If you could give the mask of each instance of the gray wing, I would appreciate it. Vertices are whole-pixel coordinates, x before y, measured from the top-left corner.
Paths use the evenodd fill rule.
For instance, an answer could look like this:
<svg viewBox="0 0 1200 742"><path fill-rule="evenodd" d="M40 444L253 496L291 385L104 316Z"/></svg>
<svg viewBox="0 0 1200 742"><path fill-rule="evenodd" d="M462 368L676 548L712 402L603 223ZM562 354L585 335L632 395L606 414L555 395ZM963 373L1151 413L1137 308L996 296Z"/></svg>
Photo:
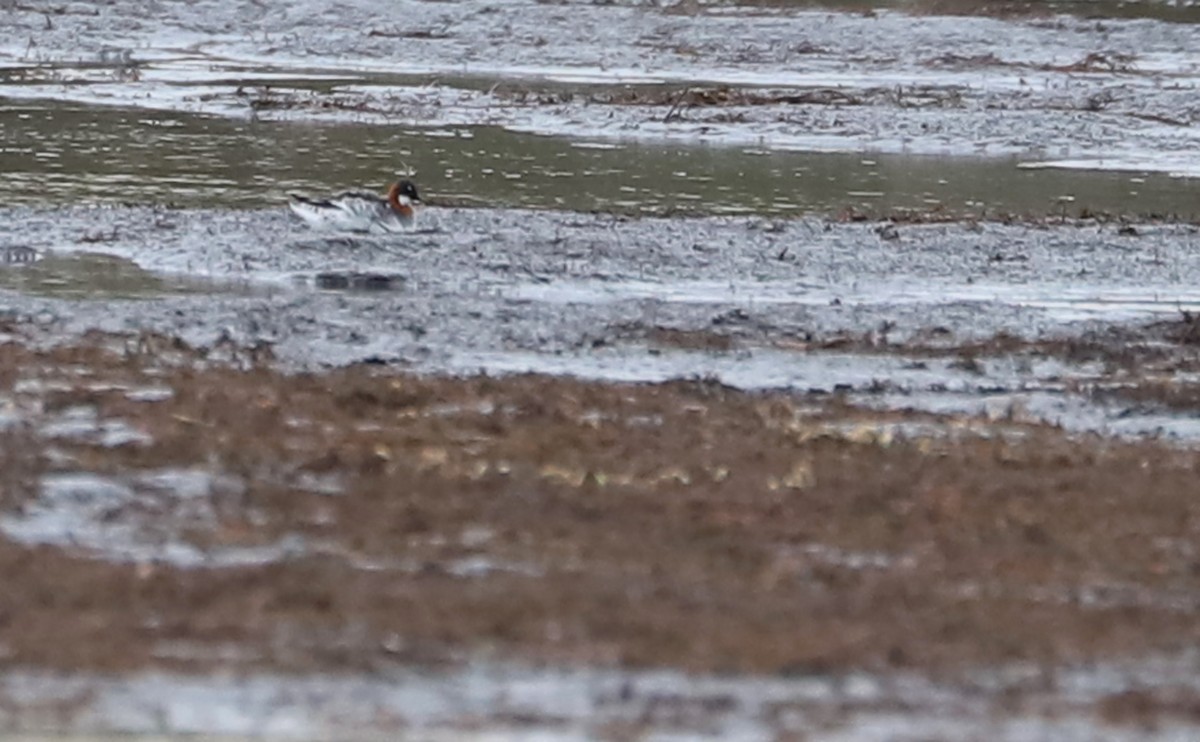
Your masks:
<svg viewBox="0 0 1200 742"><path fill-rule="evenodd" d="M392 214L392 210L386 201L370 194L354 193L346 192L331 199L332 204L342 210L349 216L357 220L363 220L368 222L388 217Z"/></svg>

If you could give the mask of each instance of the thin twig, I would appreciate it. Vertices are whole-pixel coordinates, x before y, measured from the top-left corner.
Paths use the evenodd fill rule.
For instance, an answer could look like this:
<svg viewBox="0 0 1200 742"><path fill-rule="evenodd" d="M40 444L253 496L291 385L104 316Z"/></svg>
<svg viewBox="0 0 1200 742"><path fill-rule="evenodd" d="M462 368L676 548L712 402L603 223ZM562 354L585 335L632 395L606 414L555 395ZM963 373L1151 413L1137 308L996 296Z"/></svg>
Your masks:
<svg viewBox="0 0 1200 742"><path fill-rule="evenodd" d="M664 117L662 121L665 123L670 122L675 117L682 118L681 114L677 117L676 112L683 100L690 92L690 87L685 87L676 99L673 104Z"/></svg>

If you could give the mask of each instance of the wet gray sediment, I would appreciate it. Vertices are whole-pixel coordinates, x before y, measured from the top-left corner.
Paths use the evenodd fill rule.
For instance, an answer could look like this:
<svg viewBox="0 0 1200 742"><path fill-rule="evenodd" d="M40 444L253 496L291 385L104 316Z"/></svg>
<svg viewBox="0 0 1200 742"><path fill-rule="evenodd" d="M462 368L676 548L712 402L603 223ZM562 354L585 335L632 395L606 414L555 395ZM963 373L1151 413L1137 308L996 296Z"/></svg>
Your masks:
<svg viewBox="0 0 1200 742"><path fill-rule="evenodd" d="M1107 327L1174 319L1200 307L1195 229L1186 225L1063 224L1056 226L946 223L926 225L842 224L817 219L778 221L754 217L651 219L518 210L428 209L418 232L396 236L334 235L308 230L282 208L246 211L99 207L8 210L0 239L49 255L41 263L4 269L13 276L81 252L100 249L158 274L185 276L239 289L192 294L171 289L171 280L133 301L97 291L88 299L63 302L31 289L7 294L2 306L10 316L38 318L47 338L70 338L92 328L112 332L158 331L204 347L230 340L245 346L271 346L280 362L297 369L366 362L393 364L426 372L547 372L625 381L708 376L744 388L788 388L809 392L874 393L870 403L935 409L956 398L974 398L965 411L985 412L1013 394L1037 397L1021 403L1031 416L1095 431L1128 414L1123 408L1097 417L1045 402L1066 395L1065 380L1095 377L1094 367L1003 363L961 368L954 348L1001 334L1029 341L1073 337ZM654 340L663 331L718 339L710 345L671 347ZM920 361L904 349L933 344L946 349L944 358ZM834 339L854 338L878 348L838 353Z"/></svg>
<svg viewBox="0 0 1200 742"><path fill-rule="evenodd" d="M224 741L270 738L329 738L352 740L486 740L520 738L564 740L612 739L615 730L630 729L670 737L763 740L820 730L820 739L882 741L904 736L953 739L984 733L992 740L1145 740L1144 729L1097 723L1089 706L1109 695L1170 681L1191 690L1194 656L1062 670L1049 682L1039 668L1015 665L995 672L975 673L950 686L907 674L885 679L861 672L826 678L769 678L577 669L550 670L484 662L445 670L394 670L375 677L282 677L259 675L194 678L158 672L131 678L63 677L26 673L8 675L0 686L0 696L33 709L12 719L0 715L22 742L45 742L49 739L96 742L114 733ZM1192 728L1180 718L1156 722L1153 739L1187 740ZM1001 715L995 709L1006 693L1025 698L1019 710ZM103 730L96 735L69 736L87 727ZM187 645L174 648L186 656Z"/></svg>
<svg viewBox="0 0 1200 742"><path fill-rule="evenodd" d="M245 329L246 341L271 340L294 362L347 363L361 358L289 351L288 329L267 330L271 315L305 314L318 328L334 306L347 322L361 314L367 345L377 336L394 335L397 358L438 358L453 349L559 352L609 339L599 328L637 320L690 330L735 326L749 339L875 329L885 322L896 341L936 325L962 341L1004 331L1030 338L1096 323L1174 314L1200 303L1196 229L1186 225L1142 225L1130 236L1117 223L1061 226L939 223L931 225L841 224L815 219L782 222L755 218L636 219L560 212L468 209L427 209L417 232L394 236L339 235L309 230L281 208L249 211L100 208L7 209L2 239L54 257L99 251L130 260L145 270L292 288L266 300L199 296L194 301L219 307L229 301L265 310L258 330ZM339 273L388 276L387 290L355 292L306 291L318 278ZM186 312L175 327L153 328L201 334L210 318ZM132 320L161 314L153 302L127 303ZM397 326L369 328L367 317L384 322L404 321L421 339L408 341ZM32 297L13 295L6 299L13 312L31 308ZM82 308L106 303L102 291ZM109 322L125 324L119 312Z"/></svg>

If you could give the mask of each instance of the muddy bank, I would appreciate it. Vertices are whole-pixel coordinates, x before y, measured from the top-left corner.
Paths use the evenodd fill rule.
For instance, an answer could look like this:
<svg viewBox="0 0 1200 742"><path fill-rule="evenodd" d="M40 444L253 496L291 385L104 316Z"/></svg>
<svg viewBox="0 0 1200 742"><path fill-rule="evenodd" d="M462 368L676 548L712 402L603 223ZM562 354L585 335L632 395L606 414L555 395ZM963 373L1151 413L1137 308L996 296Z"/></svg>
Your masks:
<svg viewBox="0 0 1200 742"><path fill-rule="evenodd" d="M233 673L261 686L258 703L226 709L238 733L297 712L281 694L300 678L355 673L402 685L372 688L370 679L306 681L313 699L338 698L340 684L366 683L350 713L391 708L405 688L443 699L432 721L397 708L372 722L377 726L510 724L608 737L608 723L755 738L824 721L832 731L881 722L893 729L922 729L949 709L976 732L1000 708L1052 729L1064 713L1097 735L1111 722L1174 725L1194 697L1177 669L1147 677L1132 658L1169 654L1195 644L1194 452L1152 442L1120 443L1018 421L875 412L820 395L740 392L710 381L611 385L535 376L455 379L421 377L369 367L287 376L268 367L263 351L231 346L202 353L170 337L93 335L79 343L38 351L22 340L29 328L9 324L0 359L6 414L0 553L8 579L0 643L9 673L4 719L16 728L96 728L96 699L109 699L101 729L146 730L145 708L171 708L171 700L143 686L141 672ZM563 670L571 714L541 704L485 701L542 661L567 668L611 668L611 675ZM669 680L669 700L654 690L654 675L617 673L642 666L700 673L764 673L775 680ZM448 694L438 678L477 677L474 701ZM202 690L205 680L166 680L182 703ZM55 669L76 672L74 685L29 679ZM170 715L160 731L211 731ZM664 703L682 713L636 715ZM429 678L403 680L414 667L429 667Z"/></svg>

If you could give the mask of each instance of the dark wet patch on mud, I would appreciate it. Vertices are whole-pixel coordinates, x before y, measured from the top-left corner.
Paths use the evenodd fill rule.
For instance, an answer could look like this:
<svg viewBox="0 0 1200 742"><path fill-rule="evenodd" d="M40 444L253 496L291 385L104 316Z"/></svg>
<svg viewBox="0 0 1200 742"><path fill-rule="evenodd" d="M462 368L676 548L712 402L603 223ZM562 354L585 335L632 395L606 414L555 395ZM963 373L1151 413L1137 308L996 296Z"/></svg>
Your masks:
<svg viewBox="0 0 1200 742"><path fill-rule="evenodd" d="M608 90L574 92L558 86L541 89L527 84L509 84L495 87L493 92L499 97L523 105L559 105L576 102L595 104L635 106L656 106L666 108L661 120L667 122L682 118L687 110L696 108L758 106L815 105L837 106L896 105L903 107L929 107L961 105L961 90L936 86L899 88L885 87L859 89L847 88L777 89L759 87L739 88L726 85L716 86L695 85L663 87L629 86Z"/></svg>
<svg viewBox="0 0 1200 742"><path fill-rule="evenodd" d="M1153 734L1159 731L1164 722L1176 720L1191 724L1200 723L1200 696L1195 689L1184 687L1169 687L1158 689L1136 689L1108 695L1099 702L1097 711L1100 717L1109 724L1138 728L1146 733Z"/></svg>
<svg viewBox="0 0 1200 742"><path fill-rule="evenodd" d="M1191 312L1181 312L1178 318L1084 330L1077 335L1038 339L1001 332L982 339L964 340L946 327L923 327L894 338L895 325L886 321L871 329L859 331L780 333L758 325L745 313L736 310L714 317L709 328L682 328L636 323L617 324L610 329L617 335L679 348L723 350L748 349L765 346L804 352L834 351L876 355L891 354L920 359L955 358L966 367L975 359L1014 356L1057 359L1072 365L1099 363L1109 374L1158 373L1184 373L1200 371L1200 322Z"/></svg>
<svg viewBox="0 0 1200 742"><path fill-rule="evenodd" d="M367 292L400 290L404 286L405 276L397 274L351 271L341 272L323 272L315 274L312 278L312 284L316 289L336 291L363 291Z"/></svg>
<svg viewBox="0 0 1200 742"><path fill-rule="evenodd" d="M993 54L962 56L951 52L929 59L926 64L932 67L947 67L959 69L976 69L988 67L1009 67L1033 69L1052 72L1077 73L1133 73L1137 71L1135 55L1121 52L1091 52L1074 62L1052 64L1044 63L1034 65L1005 61Z"/></svg>
<svg viewBox="0 0 1200 742"><path fill-rule="evenodd" d="M72 252L68 253L40 252L28 246L15 246L4 249L0 263L0 288L29 295L65 299L145 299L170 295L211 295L218 294L265 295L271 292L269 287L252 285L242 281L212 278L183 274L162 274L144 270L130 260L97 252ZM85 244L98 244L115 239L115 235L85 234L79 241Z"/></svg>
<svg viewBox="0 0 1200 742"><path fill-rule="evenodd" d="M1090 394L1096 401L1108 403L1121 403L1128 407L1127 414L1132 415L1159 412L1182 413L1193 413L1200 412L1200 383L1194 380L1183 381L1159 378L1155 379L1138 379L1125 382L1090 386Z"/></svg>

